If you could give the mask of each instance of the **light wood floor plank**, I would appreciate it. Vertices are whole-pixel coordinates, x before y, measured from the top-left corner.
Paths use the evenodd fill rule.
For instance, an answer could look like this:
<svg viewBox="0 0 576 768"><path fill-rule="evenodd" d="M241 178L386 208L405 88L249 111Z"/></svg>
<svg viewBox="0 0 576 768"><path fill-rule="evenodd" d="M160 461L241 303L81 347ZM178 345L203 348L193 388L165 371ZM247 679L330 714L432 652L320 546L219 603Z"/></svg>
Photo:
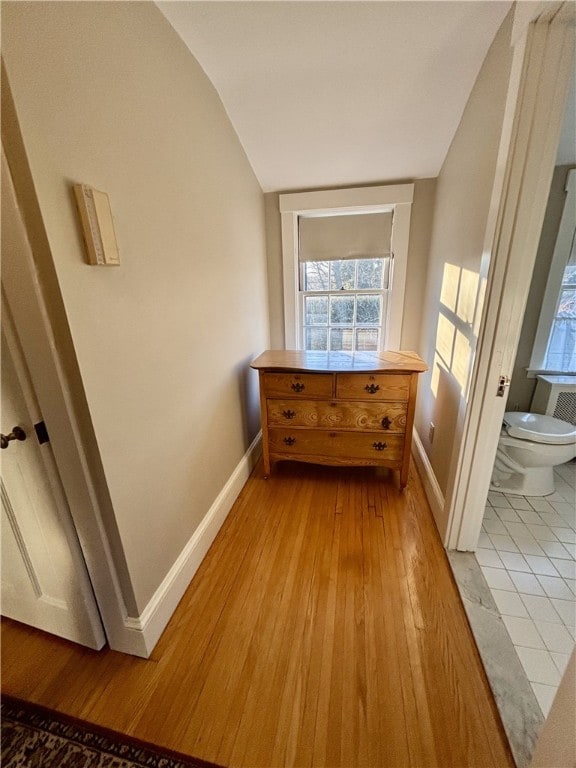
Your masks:
<svg viewBox="0 0 576 768"><path fill-rule="evenodd" d="M399 492L393 472L363 468L337 468L279 463L268 481L258 466L243 490L149 661L108 651L93 652L7 620L2 623L2 691L157 744L234 768L280 768L286 766L317 768L491 768L514 766L467 620L417 474L412 470L407 490Z"/></svg>

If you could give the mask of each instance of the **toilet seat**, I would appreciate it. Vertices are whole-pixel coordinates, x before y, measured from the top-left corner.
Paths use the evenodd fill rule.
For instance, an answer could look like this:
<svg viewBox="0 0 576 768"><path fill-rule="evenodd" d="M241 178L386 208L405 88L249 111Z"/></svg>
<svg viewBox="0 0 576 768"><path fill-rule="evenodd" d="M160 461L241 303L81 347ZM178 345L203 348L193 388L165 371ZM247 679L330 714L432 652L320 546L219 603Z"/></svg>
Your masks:
<svg viewBox="0 0 576 768"><path fill-rule="evenodd" d="M568 423L550 416L523 412L506 412L504 416L503 425L509 435L516 438L544 444L570 444L576 442L576 427Z"/></svg>

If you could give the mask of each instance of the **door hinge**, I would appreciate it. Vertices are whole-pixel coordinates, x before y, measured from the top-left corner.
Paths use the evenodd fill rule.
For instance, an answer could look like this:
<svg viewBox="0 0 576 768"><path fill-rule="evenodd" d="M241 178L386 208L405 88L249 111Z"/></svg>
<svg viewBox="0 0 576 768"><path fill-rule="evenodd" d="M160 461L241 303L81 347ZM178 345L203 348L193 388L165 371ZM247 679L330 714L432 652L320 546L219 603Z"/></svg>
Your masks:
<svg viewBox="0 0 576 768"><path fill-rule="evenodd" d="M39 444L41 445L49 441L49 437L47 429L44 421L41 421L33 425L36 433Z"/></svg>
<svg viewBox="0 0 576 768"><path fill-rule="evenodd" d="M496 396L500 397L504 397L505 391L510 385L510 378L504 375L500 375L498 382L498 387L497 391Z"/></svg>

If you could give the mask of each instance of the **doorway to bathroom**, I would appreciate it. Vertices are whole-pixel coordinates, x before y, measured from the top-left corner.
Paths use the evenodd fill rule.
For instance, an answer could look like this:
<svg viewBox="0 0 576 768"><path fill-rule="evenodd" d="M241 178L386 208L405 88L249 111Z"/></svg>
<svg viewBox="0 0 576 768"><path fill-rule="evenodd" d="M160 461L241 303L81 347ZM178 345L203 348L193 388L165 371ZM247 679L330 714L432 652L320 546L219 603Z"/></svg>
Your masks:
<svg viewBox="0 0 576 768"><path fill-rule="evenodd" d="M563 171L552 172L555 165L575 166L573 99L565 111L566 91L575 92L570 82L572 52L563 63L562 23L539 20L531 25L523 65L523 94L506 115L511 135L501 201L497 200L498 215L485 305L464 430L464 441L455 475L454 490L449 500L450 520L447 542L448 554L518 767L529 765L541 724L545 718L574 643L575 606L574 583L574 465L565 465L555 473L553 493L548 497L526 496L488 489L504 412L515 405L529 412L537 379L527 381L522 349L530 330L521 330L524 306L524 324L532 324L532 337L537 325L549 267L536 264L532 286L530 280L539 240L544 236L543 215L555 179ZM571 139L571 155L566 159L556 156L563 114L565 118L563 133ZM504 385L502 399L497 394L498 384ZM513 379L512 396L505 388ZM522 368L522 380L512 372ZM525 400L514 399L521 389ZM540 291L540 305L533 297Z"/></svg>
<svg viewBox="0 0 576 768"><path fill-rule="evenodd" d="M523 670L544 717L546 717L574 646L576 606L576 469L574 435L576 420L576 368L573 357L576 352L576 288L565 284L576 272L574 187L576 179L576 159L574 87L571 87L529 294L506 405L505 424L496 457L475 558L518 656ZM564 428L568 441L549 444L543 441L562 438L537 435L529 443L531 453L542 456L546 450L556 466L535 469L516 463L513 452L526 441L511 437L516 418L519 424L540 421L540 415L560 422L542 421L542 426ZM542 369L542 365L551 362L552 370ZM530 412L534 417L521 416Z"/></svg>

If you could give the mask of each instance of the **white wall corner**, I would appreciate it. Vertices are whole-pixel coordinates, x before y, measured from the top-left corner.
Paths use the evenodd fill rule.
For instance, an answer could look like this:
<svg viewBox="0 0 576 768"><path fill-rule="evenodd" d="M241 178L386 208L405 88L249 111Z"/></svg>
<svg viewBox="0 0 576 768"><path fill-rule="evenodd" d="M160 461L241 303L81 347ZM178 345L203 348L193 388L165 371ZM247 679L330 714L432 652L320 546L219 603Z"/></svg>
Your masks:
<svg viewBox="0 0 576 768"><path fill-rule="evenodd" d="M414 427L413 431L412 454L421 478L426 496L429 503L438 527L443 523L445 516L445 499L423 445L416 429Z"/></svg>
<svg viewBox="0 0 576 768"><path fill-rule="evenodd" d="M124 623L134 644L129 649L114 648L145 658L149 657L210 547L244 485L248 479L259 457L261 450L261 431L253 441L212 505L140 616L126 618Z"/></svg>

